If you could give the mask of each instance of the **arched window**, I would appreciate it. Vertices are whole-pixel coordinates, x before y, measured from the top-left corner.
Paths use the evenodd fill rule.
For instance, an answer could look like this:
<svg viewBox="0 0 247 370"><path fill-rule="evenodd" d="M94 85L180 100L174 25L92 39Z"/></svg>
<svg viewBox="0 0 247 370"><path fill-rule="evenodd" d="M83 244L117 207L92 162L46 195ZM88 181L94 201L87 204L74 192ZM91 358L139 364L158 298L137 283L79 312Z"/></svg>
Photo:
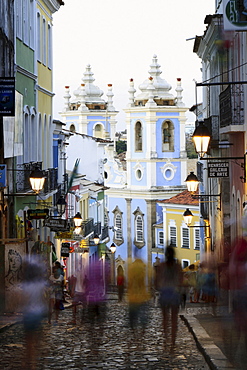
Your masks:
<svg viewBox="0 0 247 370"><path fill-rule="evenodd" d="M103 138L104 136L103 130L103 126L100 124L96 124L94 128L94 136L98 138Z"/></svg>
<svg viewBox="0 0 247 370"><path fill-rule="evenodd" d="M139 214L136 218L136 225L135 229L136 233L136 241L138 242L142 242L143 240L143 220L141 216Z"/></svg>
<svg viewBox="0 0 247 370"><path fill-rule="evenodd" d="M173 125L171 121L164 121L162 125L162 131L161 135L162 139L162 151L173 151L174 149L174 129Z"/></svg>
<svg viewBox="0 0 247 370"><path fill-rule="evenodd" d="M114 235L113 239L114 243L118 246L124 243L123 234L123 224L122 213L117 205L113 211L114 217L113 221L114 229Z"/></svg>
<svg viewBox="0 0 247 370"><path fill-rule="evenodd" d="M75 125L73 124L71 124L69 130L71 132L75 132L76 130Z"/></svg>
<svg viewBox="0 0 247 370"><path fill-rule="evenodd" d="M142 151L142 127L141 122L137 121L139 122L136 122L135 129L135 151Z"/></svg>
<svg viewBox="0 0 247 370"><path fill-rule="evenodd" d="M141 248L145 245L144 234L144 215L141 211L139 207L137 207L136 211L133 213L135 217L134 222L134 229L135 233L134 244L137 248Z"/></svg>

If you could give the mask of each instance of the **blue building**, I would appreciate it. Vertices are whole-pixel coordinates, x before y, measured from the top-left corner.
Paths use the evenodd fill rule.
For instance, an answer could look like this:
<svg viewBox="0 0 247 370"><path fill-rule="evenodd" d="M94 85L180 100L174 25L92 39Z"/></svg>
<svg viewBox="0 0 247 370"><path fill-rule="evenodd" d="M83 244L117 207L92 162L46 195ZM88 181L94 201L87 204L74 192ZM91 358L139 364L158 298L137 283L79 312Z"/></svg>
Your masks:
<svg viewBox="0 0 247 370"><path fill-rule="evenodd" d="M113 226L110 242L114 242L117 246L116 257L116 277L120 270L126 272L127 260L133 258L136 250L144 261L150 265L154 263L159 249L156 246L154 225L162 221L162 213L157 203L160 199L168 199L184 190L187 173L187 157L185 145L185 128L186 118L185 114L187 110L182 100L181 78L177 78L176 97L171 92L171 86L166 80L161 78L161 69L155 54L150 65L149 76L139 87L141 93L136 95L133 78L130 80L129 93L129 104L125 110L126 116L127 140L126 167L114 157L113 148L108 146L107 161L104 166L105 174L105 185L110 188L106 192L106 204L108 225Z"/></svg>

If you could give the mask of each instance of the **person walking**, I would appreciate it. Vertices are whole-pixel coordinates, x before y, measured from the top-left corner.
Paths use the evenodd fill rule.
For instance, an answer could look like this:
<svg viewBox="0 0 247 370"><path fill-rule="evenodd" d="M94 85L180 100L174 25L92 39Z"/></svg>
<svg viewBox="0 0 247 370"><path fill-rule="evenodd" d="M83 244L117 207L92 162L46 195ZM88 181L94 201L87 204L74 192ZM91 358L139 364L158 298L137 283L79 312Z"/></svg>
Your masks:
<svg viewBox="0 0 247 370"><path fill-rule="evenodd" d="M51 287L50 292L49 313L48 318L48 322L50 325L53 311L55 310L55 324L57 324L58 320L59 313L61 306L60 306L62 301L63 295L63 282L64 278L62 274L61 275L61 270L55 266L54 266L52 270L52 273L49 279Z"/></svg>
<svg viewBox="0 0 247 370"><path fill-rule="evenodd" d="M148 302L151 297L147 284L146 277L149 272L146 265L136 251L136 257L134 261L129 264L128 269L128 283L127 288L129 308L129 320L131 329L135 332L139 323L142 330L143 335L148 321Z"/></svg>
<svg viewBox="0 0 247 370"><path fill-rule="evenodd" d="M122 273L118 275L117 280L118 296L118 302L122 302L124 293L124 277L123 273Z"/></svg>
<svg viewBox="0 0 247 370"><path fill-rule="evenodd" d="M48 308L48 304L46 297L47 281L45 275L45 267L42 262L42 261L37 258L33 258L24 262L24 277L22 283L22 290L21 297L22 303L21 310L23 314L23 321L26 345L26 349L24 355L22 367L26 369L36 369L37 364L38 352L42 335L42 321L47 314Z"/></svg>
<svg viewBox="0 0 247 370"><path fill-rule="evenodd" d="M168 338L168 319L170 313L171 315L171 340L172 350L175 345L177 330L178 315L180 302L180 288L182 284L182 269L180 265L175 258L175 249L171 246L167 246L165 254L166 259L157 267L157 271L155 281L156 288L160 293L160 304L162 312L163 320L163 326L166 342Z"/></svg>

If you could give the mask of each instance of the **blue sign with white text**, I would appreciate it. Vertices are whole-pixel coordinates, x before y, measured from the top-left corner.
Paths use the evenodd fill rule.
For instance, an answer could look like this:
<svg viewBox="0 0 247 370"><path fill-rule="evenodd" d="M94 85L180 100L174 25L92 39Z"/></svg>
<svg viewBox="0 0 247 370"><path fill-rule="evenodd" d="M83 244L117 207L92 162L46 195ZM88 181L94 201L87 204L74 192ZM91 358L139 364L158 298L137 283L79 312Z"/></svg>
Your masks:
<svg viewBox="0 0 247 370"><path fill-rule="evenodd" d="M6 170L7 172L6 165L4 164L0 164L0 188L2 187L6 187Z"/></svg>

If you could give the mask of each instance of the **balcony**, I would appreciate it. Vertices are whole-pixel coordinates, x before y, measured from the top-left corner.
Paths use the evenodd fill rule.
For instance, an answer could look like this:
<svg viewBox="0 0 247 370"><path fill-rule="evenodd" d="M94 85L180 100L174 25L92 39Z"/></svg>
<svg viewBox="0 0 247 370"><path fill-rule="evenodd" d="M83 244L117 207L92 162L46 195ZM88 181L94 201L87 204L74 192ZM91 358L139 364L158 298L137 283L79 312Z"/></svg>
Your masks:
<svg viewBox="0 0 247 370"><path fill-rule="evenodd" d="M94 232L94 220L95 219L92 218L88 219L84 221L83 220L82 227L82 236L85 238L89 236L90 234Z"/></svg>
<svg viewBox="0 0 247 370"><path fill-rule="evenodd" d="M229 86L219 95L220 109L220 128L226 127L232 125L239 125L244 124L244 98L243 85L239 84L234 84Z"/></svg>

